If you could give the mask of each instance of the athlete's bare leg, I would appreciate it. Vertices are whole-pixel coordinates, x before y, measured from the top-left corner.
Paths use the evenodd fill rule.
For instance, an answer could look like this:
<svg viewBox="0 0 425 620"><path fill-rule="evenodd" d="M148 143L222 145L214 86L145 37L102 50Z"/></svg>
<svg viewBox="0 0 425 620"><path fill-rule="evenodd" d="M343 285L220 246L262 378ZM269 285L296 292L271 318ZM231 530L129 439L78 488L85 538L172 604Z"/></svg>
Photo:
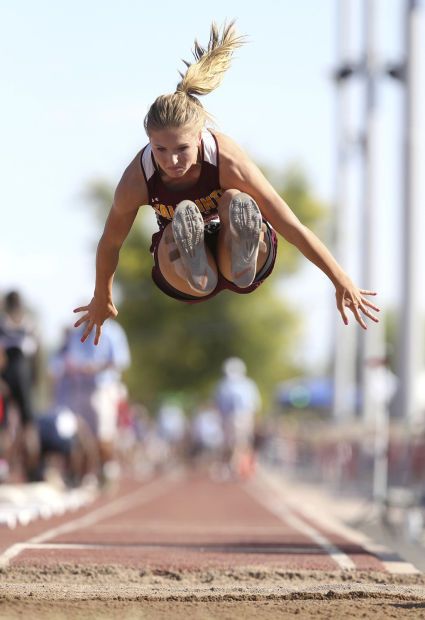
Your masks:
<svg viewBox="0 0 425 620"><path fill-rule="evenodd" d="M174 238L172 226L168 225L165 230L158 248L158 257L161 273L166 280L172 287L185 294L197 297L203 297L209 294L210 290L204 291L195 289L188 283L189 275L183 263ZM233 198L238 195L241 191L231 189L224 192L219 201L218 210L220 221L220 230L218 240L217 265L209 249L205 247L208 263L213 273L217 275L217 267L226 279L233 282L235 278L232 272L232 234L230 228L229 208ZM256 274L263 268L268 256L270 243L263 224L260 236L258 255L256 263Z"/></svg>
<svg viewBox="0 0 425 620"><path fill-rule="evenodd" d="M219 201L218 209L220 221L220 229L218 241L217 264L220 271L228 281L235 282L235 275L232 271L232 234L230 226L229 208L232 201L240 192L239 190L231 189L225 191ZM267 234L265 234L265 226L263 223L260 235L260 240L256 265L256 274L260 271L266 262L269 252L270 242Z"/></svg>
<svg viewBox="0 0 425 620"><path fill-rule="evenodd" d="M161 272L166 281L175 289L185 294L195 297L203 297L212 291L201 292L203 291L195 290L190 285L188 281L188 274L181 260L180 255L175 242L171 225L167 225L160 242L158 249L158 259ZM212 271L217 275L217 267L214 259L208 248L205 247L208 263Z"/></svg>

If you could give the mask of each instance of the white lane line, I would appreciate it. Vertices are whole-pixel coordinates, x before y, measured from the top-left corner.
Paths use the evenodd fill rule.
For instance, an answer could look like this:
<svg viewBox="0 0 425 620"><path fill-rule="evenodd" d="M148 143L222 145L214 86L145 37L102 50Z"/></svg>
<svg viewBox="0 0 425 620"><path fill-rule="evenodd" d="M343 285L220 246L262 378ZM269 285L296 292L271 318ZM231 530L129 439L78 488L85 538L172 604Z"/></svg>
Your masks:
<svg viewBox="0 0 425 620"><path fill-rule="evenodd" d="M21 553L26 547L26 543L16 543L7 549L0 557L0 568L4 568L8 566L9 561Z"/></svg>
<svg viewBox="0 0 425 620"><path fill-rule="evenodd" d="M103 545L77 544L70 544L62 543L55 544L49 543L45 544L41 543L35 543L25 542L23 543L17 543L8 548L0 557L0 567L3 568L7 567L8 563L22 552L29 550L65 550L73 549L82 550L87 549L91 550L96 549L103 549L107 548Z"/></svg>
<svg viewBox="0 0 425 620"><path fill-rule="evenodd" d="M283 505L281 499L274 494L265 492L264 486L260 486L253 481L247 484L244 488L250 493L253 498L291 527L312 540L327 553L338 566L343 570L355 570L356 566L349 556L332 543L322 534L291 511L287 505Z"/></svg>
<svg viewBox="0 0 425 620"><path fill-rule="evenodd" d="M276 474L264 468L260 468L259 473L261 477L262 484L267 484L274 492L285 498L285 502L308 518L316 522L323 528L347 539L348 541L363 547L366 552L376 557L388 572L394 574L423 574L414 565L404 560L388 548L383 545L376 543L364 533L353 529L336 518L327 510L325 506L320 507L316 501L314 508L309 507L307 503L300 498L291 497L286 493L282 482L278 480Z"/></svg>
<svg viewBox="0 0 425 620"><path fill-rule="evenodd" d="M325 529L333 532L342 536L352 543L360 546L368 553L376 557L388 572L394 574L421 574L423 573L412 564L406 561L395 552L391 551L388 547L375 542L362 532L351 529L350 527L338 522L315 507L314 511L304 506L300 511L307 517L314 520Z"/></svg>
<svg viewBox="0 0 425 620"><path fill-rule="evenodd" d="M64 543L25 543L25 550L56 550L73 549L82 550L87 549L91 550L94 549L117 548L112 545L93 544L89 544L83 543L84 544Z"/></svg>
<svg viewBox="0 0 425 620"><path fill-rule="evenodd" d="M173 473L153 482L148 485L95 510L88 514L59 526L48 530L21 543L17 543L13 545L0 555L0 567L3 568L7 566L10 561L26 549L27 545L40 544L57 537L85 527L89 527L99 521L109 517L114 516L134 506L144 504L165 492L172 482L176 481L176 475Z"/></svg>
<svg viewBox="0 0 425 620"><path fill-rule="evenodd" d="M230 552L233 554L242 553L253 553L276 554L282 553L299 554L313 554L317 551L317 547L305 547L301 552L297 546L293 546L286 544L262 545L230 545L226 544L218 545L214 544L210 547L204 543L182 543L166 542L161 544L143 543L137 543L132 546L133 549L142 550L154 550L168 548L176 548L195 551L202 550L203 553ZM122 547L118 545L103 544L73 543L23 543L18 545L23 550L84 550L117 550L122 551Z"/></svg>

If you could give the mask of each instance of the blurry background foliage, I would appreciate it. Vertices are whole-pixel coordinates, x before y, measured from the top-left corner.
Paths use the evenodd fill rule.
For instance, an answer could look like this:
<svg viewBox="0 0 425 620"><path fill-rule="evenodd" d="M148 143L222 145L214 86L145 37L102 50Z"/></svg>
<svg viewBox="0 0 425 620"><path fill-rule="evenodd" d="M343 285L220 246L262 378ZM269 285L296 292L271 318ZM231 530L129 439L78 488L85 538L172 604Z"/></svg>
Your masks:
<svg viewBox="0 0 425 620"><path fill-rule="evenodd" d="M191 409L210 396L221 371L223 360L230 356L238 356L245 360L249 375L258 383L264 399L265 409L269 408L276 383L301 372L294 362L297 344L300 340L303 326L298 315L288 302L277 291L276 283L283 277L293 274L302 264L303 257L296 248L280 238L278 259L272 276L253 294L239 295L224 291L208 302L190 305L168 298L151 281L152 258L149 252L152 228L148 218L148 210L142 208L121 251L119 265L115 278L116 287L115 298L119 311L118 320L126 331L131 346L132 364L125 377L133 400L145 403L150 410L155 410L160 402L171 400L181 403L186 409ZM324 205L313 197L307 179L300 169L292 167L281 174L262 169L278 191L303 223L320 234L320 225L324 226L326 211ZM103 223L113 199L113 188L105 181L95 181L89 187L87 193L89 201L96 206L98 219Z"/></svg>

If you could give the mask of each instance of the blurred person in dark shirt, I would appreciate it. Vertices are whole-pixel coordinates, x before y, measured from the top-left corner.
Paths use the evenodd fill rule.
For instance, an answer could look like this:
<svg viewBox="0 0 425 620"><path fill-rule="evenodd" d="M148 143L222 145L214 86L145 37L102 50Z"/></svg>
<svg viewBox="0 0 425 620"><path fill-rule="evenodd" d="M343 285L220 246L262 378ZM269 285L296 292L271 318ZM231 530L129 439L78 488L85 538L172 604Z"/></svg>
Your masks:
<svg viewBox="0 0 425 620"><path fill-rule="evenodd" d="M0 345L0 482L7 480L9 473L9 464L10 438L6 428L9 388L1 376L7 362L5 350Z"/></svg>
<svg viewBox="0 0 425 620"><path fill-rule="evenodd" d="M36 374L36 360L39 349L39 343L34 322L24 306L21 296L17 291L11 291L4 297L4 307L0 317L0 345L4 352L6 359L1 376L8 389L8 400L15 408L18 414L21 432L19 436L21 440L22 464L27 477L31 479L34 471L37 467L39 452L38 434L34 424L34 412L32 396L33 385ZM6 407L5 411L8 413L10 408ZM8 420L6 415L5 423L7 426Z"/></svg>
<svg viewBox="0 0 425 620"><path fill-rule="evenodd" d="M40 451L39 478L55 482L59 481L70 486L76 486L88 480L95 481L100 459L96 439L85 421L68 408L61 406L57 406L45 414L38 417L36 422L40 440Z"/></svg>

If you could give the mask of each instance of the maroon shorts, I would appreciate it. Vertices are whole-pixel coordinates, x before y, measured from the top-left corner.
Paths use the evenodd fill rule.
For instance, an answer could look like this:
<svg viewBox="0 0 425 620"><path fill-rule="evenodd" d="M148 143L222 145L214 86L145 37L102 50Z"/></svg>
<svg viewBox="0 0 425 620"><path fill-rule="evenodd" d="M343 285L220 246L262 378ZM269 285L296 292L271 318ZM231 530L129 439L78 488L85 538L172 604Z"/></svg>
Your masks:
<svg viewBox="0 0 425 620"><path fill-rule="evenodd" d="M253 282L249 287L243 288L239 288L233 283L227 280L222 274L218 272L218 280L216 288L208 295L201 297L192 296L181 292L171 286L166 280L162 274L159 266L158 253L158 248L163 234L166 227L153 234L150 251L153 255L154 259L154 266L152 270L152 278L157 287L167 295L177 300L188 303L199 303L210 299L223 290L229 290L241 294L247 294L257 289L271 273L274 267L277 251L277 236L275 232L268 222L263 220L267 227L267 231L270 242L270 248L269 255L264 266L258 274ZM220 225L219 221L215 220L205 224L205 242L214 257L216 257L218 236Z"/></svg>

